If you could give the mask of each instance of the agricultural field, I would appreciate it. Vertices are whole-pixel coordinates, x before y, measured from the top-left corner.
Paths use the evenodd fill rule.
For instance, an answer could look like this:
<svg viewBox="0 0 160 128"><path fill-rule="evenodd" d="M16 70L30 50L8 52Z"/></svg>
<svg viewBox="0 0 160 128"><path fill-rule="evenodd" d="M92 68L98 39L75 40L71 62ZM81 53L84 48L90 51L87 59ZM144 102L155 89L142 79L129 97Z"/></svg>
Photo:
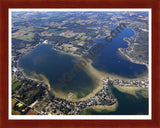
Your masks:
<svg viewBox="0 0 160 128"><path fill-rule="evenodd" d="M15 99L12 99L12 115L20 115L20 112L13 109L13 105L14 107L17 102Z"/></svg>

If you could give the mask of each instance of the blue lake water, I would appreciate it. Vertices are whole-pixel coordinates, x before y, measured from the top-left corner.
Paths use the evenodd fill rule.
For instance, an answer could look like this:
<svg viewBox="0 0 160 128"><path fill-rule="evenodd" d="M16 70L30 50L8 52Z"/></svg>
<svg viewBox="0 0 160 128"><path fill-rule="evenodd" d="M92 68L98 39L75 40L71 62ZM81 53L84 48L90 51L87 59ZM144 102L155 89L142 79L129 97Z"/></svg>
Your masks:
<svg viewBox="0 0 160 128"><path fill-rule="evenodd" d="M42 74L46 76L49 81L51 85L55 89L59 88L54 86L59 82L59 80L62 76L63 73L68 73L73 67L77 61L78 60L74 57L69 55L63 54L52 49L52 45L43 44L34 49L28 54L24 56L20 59L19 64L24 70L26 74L30 75L30 72L34 72L38 74ZM134 78L145 73L147 73L147 67L144 65L136 64L129 61L123 58L118 51L118 48L126 48L128 43L123 40L124 37L130 37L134 35L134 32L130 29L124 29L124 31L117 36L119 37L114 38L112 42L103 49L100 53L100 54L95 57L92 64L96 69L110 73L130 78ZM68 91L77 91L77 90L82 93L81 96L83 95L84 96L88 94L93 90L95 86L93 80L82 70L81 72L76 74L72 81L65 83L66 84L63 88L63 90ZM100 38L102 39L98 39L94 40L98 43L102 43L105 44L106 42L104 38ZM85 95L83 94L85 91Z"/></svg>
<svg viewBox="0 0 160 128"><path fill-rule="evenodd" d="M125 37L131 37L135 34L134 33L131 29L126 28L125 30L120 33L119 33L117 37L113 38L112 42L107 45L100 53L100 54L95 57L92 65L96 68L102 71L106 71L106 72L130 78L135 78L145 73L147 74L147 68L145 65L137 64L131 62L126 59L125 60L122 54L121 56L117 48L124 48L128 47L127 42L122 39ZM98 43L101 43L105 45L106 43L105 37L100 39L96 39L94 40Z"/></svg>
<svg viewBox="0 0 160 128"><path fill-rule="evenodd" d="M78 98L80 98L84 97L93 91L93 90L96 86L95 83L90 76L87 75L83 70L79 73L77 73L73 80L68 82L63 86L59 87L60 86L54 86L59 82L59 78L61 78L62 74L70 71L78 60L74 57L69 55L63 54L52 49L52 45L42 44L34 49L28 54L22 57L19 62L19 66L23 68L25 73L28 75L32 72L45 75L54 90L59 90L63 91L67 93L72 92L76 92ZM100 54L95 57L92 64L96 69L113 74L129 78L135 78L143 74L147 74L147 67L144 65L136 64L129 61L125 59L119 54L118 49L119 48L124 48L128 47L127 43L122 39L125 37L131 37L135 34L134 33L131 29L126 29L119 34L118 37L114 38L112 42L101 51ZM109 113L112 114L135 114L139 113L144 114L148 113L148 107L147 109L148 99L140 98L143 100L136 101L135 97L129 95L124 93L121 93L114 89L114 94L119 97L117 97L119 101L120 104L116 113ZM106 44L106 42L104 38L100 38L102 39L96 39L97 44L100 43ZM128 106L129 110L125 112L125 107ZM92 114L98 114L100 113L96 113L92 112ZM127 102L130 104L125 104L125 102ZM133 107L132 106L136 106L136 109ZM109 112L104 112L104 114L108 113ZM135 110L132 112L130 111ZM129 96L130 98L127 97Z"/></svg>
<svg viewBox="0 0 160 128"><path fill-rule="evenodd" d="M145 73L146 76L148 72L148 71L147 67L144 65L136 64L131 62L126 59L123 58L123 55L120 55L119 51L118 53L118 48L124 48L128 47L127 42L122 39L125 37L131 37L135 34L134 33L131 29L125 29L123 32L118 35L118 37L114 38L110 44L105 47L100 53L100 54L95 57L92 65L96 68L102 71L106 71L106 72L130 78L135 78ZM82 115L129 115L148 115L148 98L145 98L138 94L138 90L136 93L138 96L138 98L132 95L118 91L116 88L112 87L112 91L114 95L118 100L118 107L116 111L112 112L109 111L105 109L100 112L98 112L91 108L89 108L81 112ZM99 43L106 44L106 42L104 38L100 38L102 39L96 39L97 44ZM113 29L115 27L114 25Z"/></svg>
<svg viewBox="0 0 160 128"><path fill-rule="evenodd" d="M81 72L77 73L73 80L66 82L63 84L61 83L62 79L61 79L63 74L65 73L69 73L70 71L78 60L74 57L69 55L63 54L52 49L52 45L44 44L42 44L34 49L28 54L22 57L19 62L19 66L23 68L25 73L29 76L32 75L31 72L35 72L37 74L43 74L48 79L50 84L53 89L58 91L59 90L63 91L67 93L72 92L76 92L78 98L81 98L85 96L91 92L94 88L95 85L92 79L82 70ZM60 87L59 85L60 83Z"/></svg>

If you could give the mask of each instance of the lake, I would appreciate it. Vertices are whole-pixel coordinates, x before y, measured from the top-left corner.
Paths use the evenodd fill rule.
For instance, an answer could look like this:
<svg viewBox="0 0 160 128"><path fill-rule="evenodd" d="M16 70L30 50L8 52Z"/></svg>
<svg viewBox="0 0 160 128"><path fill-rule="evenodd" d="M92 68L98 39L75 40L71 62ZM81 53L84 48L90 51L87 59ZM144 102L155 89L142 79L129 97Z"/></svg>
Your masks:
<svg viewBox="0 0 160 128"><path fill-rule="evenodd" d="M115 38L113 38L112 42L103 49L100 53L100 54L95 57L92 65L97 69L103 71L105 71L109 73L118 75L124 77L131 78L135 78L140 76L144 74L146 74L147 76L148 71L147 67L145 65L137 64L131 62L124 57L119 53L118 48L124 48L128 47L127 42L122 39L125 37L131 37L135 34L134 33L131 29L126 28L125 30L118 34L119 35ZM100 38L102 39L96 39L94 40L98 43L101 43L105 45L106 41L105 42L105 38Z"/></svg>
<svg viewBox="0 0 160 128"><path fill-rule="evenodd" d="M60 82L59 80L62 76L63 73L71 72L70 71L78 60L74 57L66 54L63 54L59 52L52 49L52 45L45 44L41 44L30 52L30 53L22 57L19 62L19 66L23 68L26 75L30 76L32 75L31 72L35 72L37 74L42 74L48 79L51 86L54 90L59 91L59 90L64 92L67 93L72 92L76 92L78 98L81 98L89 94L94 88L95 84L93 81L83 70L76 75L73 80L65 83L65 85L57 86Z"/></svg>
<svg viewBox="0 0 160 128"><path fill-rule="evenodd" d="M72 81L66 82L65 85L60 86L62 87L56 86L63 73L65 73L70 72L70 71L78 60L77 58L66 54L61 53L57 51L53 50L52 45L46 44L42 44L32 50L26 55L22 57L19 61L19 66L23 68L25 73L29 76L32 76L32 72L36 73L37 74L42 74L48 79L52 89L56 90L54 91L59 91L59 90L63 92L68 93L72 92L76 94L77 98L81 98L86 96L91 93L96 86L97 86L93 79L84 71L82 70L79 74L78 72ZM145 65L137 64L131 62L119 54L121 53L118 52L118 48L125 48L128 46L126 41L123 40L124 37L131 37L135 34L134 33L131 29L125 29L123 32L118 35L118 37L114 38L112 42L102 50L100 54L95 57L93 61L92 66L101 71L106 72L120 76L128 78L135 78L148 73L147 68ZM118 91L116 89L112 89L115 95L119 100L120 106L116 112L115 114L132 114L143 113L141 114L147 113L148 109L143 107L146 107L148 103L148 100L141 97L140 96L140 101L136 100L135 97ZM104 38L100 38L102 39L95 39L96 42L105 44L106 42ZM124 107L128 107L128 111L124 111L127 109ZM93 112L91 113L95 114L99 113ZM128 102L128 104L125 103ZM106 113L105 111L104 114Z"/></svg>

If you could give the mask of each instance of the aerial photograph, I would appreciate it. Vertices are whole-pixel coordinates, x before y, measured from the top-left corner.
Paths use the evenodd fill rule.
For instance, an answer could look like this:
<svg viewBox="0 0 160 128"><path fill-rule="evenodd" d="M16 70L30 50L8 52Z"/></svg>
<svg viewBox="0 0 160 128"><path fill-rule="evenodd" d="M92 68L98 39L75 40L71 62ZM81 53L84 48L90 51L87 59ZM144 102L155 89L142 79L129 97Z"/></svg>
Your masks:
<svg viewBox="0 0 160 128"><path fill-rule="evenodd" d="M149 11L145 10L135 11L137 10L124 10L120 11L112 10L87 10L79 9L67 10L63 9L47 10L43 9L35 10L24 10L12 9L10 17L10 63L10 98L10 114L16 116L21 115L25 116L32 115L36 115L38 116L45 115L58 117L60 115L72 115L76 116L93 115L107 115L149 115L149 109L150 95L149 91L151 87L150 76L150 43L149 39L150 27L149 28L150 18Z"/></svg>

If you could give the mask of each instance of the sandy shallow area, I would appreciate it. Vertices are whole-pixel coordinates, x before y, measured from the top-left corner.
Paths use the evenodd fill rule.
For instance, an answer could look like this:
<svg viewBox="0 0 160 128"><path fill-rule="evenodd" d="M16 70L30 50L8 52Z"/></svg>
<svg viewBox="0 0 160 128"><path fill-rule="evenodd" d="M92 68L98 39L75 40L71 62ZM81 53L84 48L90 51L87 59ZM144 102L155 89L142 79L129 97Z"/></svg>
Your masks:
<svg viewBox="0 0 160 128"><path fill-rule="evenodd" d="M33 75L29 76L28 76L24 73L26 77L34 80L38 81L38 80L42 82L43 81L47 86L48 84L48 89L51 90L52 93L57 97L65 99L71 101L83 101L89 99L91 97L92 97L99 91L103 88L103 82L102 80L107 77L113 77L114 79L127 80L131 80L128 78L122 77L114 74L110 74L106 72L100 71L96 69L92 66L92 60L89 64L88 62L87 65L81 70L84 70L87 74L94 82L95 86L96 85L94 89L88 95L84 97L79 99L78 97L77 99L77 92L72 92L73 94L69 99L68 95L69 94L63 91L58 90L58 91L53 89L50 84L48 79L42 74L37 74L34 72L30 73ZM131 87L131 88L126 87L122 87L116 86L116 88L120 91L132 94L132 95L136 95L135 92L135 90L139 90L135 87ZM69 53L66 53L61 51L62 54L67 54L74 57L79 61L83 58L78 55L73 55ZM58 49L57 51L59 51Z"/></svg>
<svg viewBox="0 0 160 128"><path fill-rule="evenodd" d="M84 101L90 98L91 97L92 97L99 91L103 88L103 82L102 80L107 77L112 77L116 79L125 80L129 80L129 78L122 77L112 74L108 74L110 73L100 71L94 68L91 63L93 63L91 62L89 63L87 63L87 64L84 68L83 70L86 72L89 77L93 80L95 85L96 85L92 92L86 96L82 98L77 98L77 92L72 92L73 94L69 99L68 97L68 93L67 93L63 91L58 90L54 90L51 86L48 79L42 74L37 74L34 72L32 72L30 76L28 76L24 73L26 77L36 81L41 81L41 82L43 81L47 86L48 84L48 89L51 90L52 93L57 97L65 99L71 101ZM136 96L135 91L140 89L136 87L125 87L115 86L119 91L132 94L132 95ZM75 57L79 59L77 60L79 60L82 58L77 56Z"/></svg>
<svg viewBox="0 0 160 128"><path fill-rule="evenodd" d="M30 75L27 75L26 72L25 74L23 69L20 69L23 73L26 78L39 82L42 82L47 85L49 90L51 90L51 87L49 81L45 76L46 75L40 74L36 74L35 72L31 72Z"/></svg>
<svg viewBox="0 0 160 128"><path fill-rule="evenodd" d="M148 89L148 88L137 87L131 86L122 86L114 85L115 88L119 91L123 93L127 93L132 95L136 97L137 99L138 97L138 96L136 92L139 91L143 92L141 94L139 94L145 98L148 98L148 92L149 94Z"/></svg>
<svg viewBox="0 0 160 128"><path fill-rule="evenodd" d="M116 104L110 105L98 105L89 107L84 109L83 112L87 111L86 110L91 108L92 109L96 111L97 112L102 112L104 110L108 110L106 111L112 112L116 111L116 110L118 107L118 102L114 103Z"/></svg>
<svg viewBox="0 0 160 128"><path fill-rule="evenodd" d="M98 70L93 67L91 63L92 63L91 61L90 63L86 63L88 64L84 67L83 71L84 70L87 74L94 82L96 86L91 93L86 96L82 98L78 99L77 97L77 93L76 92L72 92L73 94L73 96L69 98L68 97L68 93L66 93L62 91L57 91L56 89L56 91L52 89L53 94L57 97L65 99L71 101L84 101L90 98L91 97L92 97L99 91L103 88L103 82L102 80L107 77L111 77L119 79L127 80L129 78L122 77L112 74L111 74L104 72ZM80 59L80 57L77 58Z"/></svg>
<svg viewBox="0 0 160 128"><path fill-rule="evenodd" d="M78 99L77 96L77 92L72 92L73 94L74 95L69 98L68 97L68 93L62 92L63 91L52 90L52 91L56 97L62 98L70 101L83 101L88 99L93 96L100 90L103 88L103 84L102 80L105 78L105 74L97 70L93 67L92 68L91 64L88 64L84 69L84 70L87 74L94 82L94 83L96 86L90 94L82 98Z"/></svg>

